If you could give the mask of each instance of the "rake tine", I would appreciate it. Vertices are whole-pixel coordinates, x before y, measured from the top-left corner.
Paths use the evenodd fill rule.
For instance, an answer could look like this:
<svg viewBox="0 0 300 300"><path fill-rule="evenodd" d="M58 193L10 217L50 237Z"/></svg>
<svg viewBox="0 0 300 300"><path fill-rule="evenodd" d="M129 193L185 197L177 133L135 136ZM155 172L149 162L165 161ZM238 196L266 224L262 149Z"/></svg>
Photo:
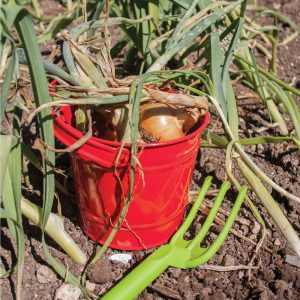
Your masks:
<svg viewBox="0 0 300 300"><path fill-rule="evenodd" d="M212 178L211 176L207 176L202 186L199 194L187 217L185 221L184 222L173 236L170 242L170 244L176 243L179 239L182 239L187 230L190 226L194 219L199 209L210 186Z"/></svg>
<svg viewBox="0 0 300 300"><path fill-rule="evenodd" d="M230 186L230 184L228 181L224 181L217 196L211 209L205 221L200 230L195 237L188 246L187 248L189 249L193 249L193 247L200 244L206 235L210 227L213 222L216 215L217 214L222 202L224 199L225 195L228 190Z"/></svg>
<svg viewBox="0 0 300 300"><path fill-rule="evenodd" d="M217 238L211 246L199 257L189 261L186 263L186 267L189 268L197 266L205 263L212 258L222 245L226 238L229 232L229 231L233 224L241 206L243 202L247 192L247 187L243 185L235 202L233 207L221 232L218 236Z"/></svg>

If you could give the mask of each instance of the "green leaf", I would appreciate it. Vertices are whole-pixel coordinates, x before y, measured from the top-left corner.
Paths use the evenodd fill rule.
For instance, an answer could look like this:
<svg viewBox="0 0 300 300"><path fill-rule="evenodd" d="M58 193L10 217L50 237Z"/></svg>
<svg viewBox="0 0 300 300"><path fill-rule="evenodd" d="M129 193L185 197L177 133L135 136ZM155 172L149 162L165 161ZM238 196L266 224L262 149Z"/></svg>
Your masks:
<svg viewBox="0 0 300 300"><path fill-rule="evenodd" d="M300 114L299 109L292 95L289 91L284 90L276 83L271 82L273 81L268 80L271 89L274 92L277 99L284 104L285 107L293 122L296 132L298 139L300 139Z"/></svg>
<svg viewBox="0 0 300 300"><path fill-rule="evenodd" d="M43 65L46 72L50 74L58 77L64 80L73 84L74 85L79 85L79 84L72 76L56 65L49 61L43 59ZM19 62L22 64L28 64L24 50L20 48L16 49L16 50Z"/></svg>
<svg viewBox="0 0 300 300"><path fill-rule="evenodd" d="M14 224L11 220L15 220L17 222L18 218L18 214L17 212L14 194L13 186L9 169L7 169L5 174L5 178L2 192L1 196L3 203L4 208L9 216L9 219L7 220L8 226L14 240L17 240L17 233Z"/></svg>
<svg viewBox="0 0 300 300"><path fill-rule="evenodd" d="M257 65L257 70L262 74L279 85L283 88L298 96L300 96L300 89L297 88L292 86L278 78L278 77L272 74L266 70L261 67ZM239 54L235 54L235 58L236 57L248 65L252 67L253 67L253 62L247 58Z"/></svg>
<svg viewBox="0 0 300 300"><path fill-rule="evenodd" d="M189 8L191 5L193 1L194 0L172 0L170 1L178 5L186 10L189 9Z"/></svg>
<svg viewBox="0 0 300 300"><path fill-rule="evenodd" d="M222 67L222 60L223 60L221 51L221 47L219 37L219 33L217 32L212 32L210 36L211 45L210 66L210 74L212 82L216 89L215 91L216 95L215 96L219 103L226 118L227 118L228 115L227 110L227 105L226 100L223 93L221 73L220 70Z"/></svg>
<svg viewBox="0 0 300 300"><path fill-rule="evenodd" d="M232 58L235 50L237 47L242 31L244 22L244 18L238 18L234 23L235 29L229 46L226 52L223 65L221 69L222 69L222 73L221 78L223 94L226 100L227 108L226 110L228 114L230 111L230 117L228 116L229 125L235 137L238 138L238 128L239 120L238 116L236 100L233 88L229 74L229 68L232 62Z"/></svg>
<svg viewBox="0 0 300 300"><path fill-rule="evenodd" d="M260 180L242 160L238 158L238 164L242 172L249 184L252 188L256 195L265 207L272 218L283 234L287 239L292 247L300 258L300 240L297 234L288 220L277 204L273 197L269 193Z"/></svg>
<svg viewBox="0 0 300 300"><path fill-rule="evenodd" d="M2 268L0 270L0 278L5 278L13 274L16 269L18 269L18 276L17 291L17 295L16 295L18 300L22 300L20 298L21 285L20 274L22 271L24 259L24 234L22 224L19 223L15 220L11 218L9 213L4 209L0 207L0 219L5 218L6 218L7 222L11 222L15 228L17 233L16 232L16 236L19 238L15 241L17 242L18 251L17 262L8 270L6 270Z"/></svg>
<svg viewBox="0 0 300 300"><path fill-rule="evenodd" d="M19 139L15 137L13 137L12 149L9 156L8 169L6 170L6 174L4 184L3 195L2 193L3 203L4 207L9 217L7 221L10 230L17 244L17 290L16 295L17 299L21 299L20 297L22 282L22 272L24 263L25 251L24 239L24 235L22 227L22 219L20 202L21 200L21 150L20 146ZM20 228L15 227L17 223Z"/></svg>
<svg viewBox="0 0 300 300"><path fill-rule="evenodd" d="M0 160L1 164L0 181L0 196L2 195L4 179L5 179L6 170L7 168L10 151L12 143L13 136L11 135L2 135L1 133L0 138L0 146L1 144L0 151Z"/></svg>
<svg viewBox="0 0 300 300"><path fill-rule="evenodd" d="M200 0L193 0L193 1L190 5L185 14L177 25L172 35L168 40L166 47L167 48L169 47L177 41L177 37L182 30L184 25L184 24L188 18L190 18L193 13L195 8L199 1Z"/></svg>
<svg viewBox="0 0 300 300"><path fill-rule="evenodd" d="M176 54L186 47L190 46L193 41L202 33L208 28L234 9L234 8L240 4L240 1L238 1L232 4L225 8L219 9L215 12L208 15L196 25L175 45L167 49L165 53L158 59L157 59L147 71L148 72L160 70L164 66L165 66L170 59Z"/></svg>
<svg viewBox="0 0 300 300"><path fill-rule="evenodd" d="M244 19L243 18L239 18L233 23L235 23L234 26L236 27L234 32L229 46L227 50L225 55L224 64L222 70L222 79L226 78L225 77L225 74L228 74L229 69L231 62L232 64L232 59L233 55L238 43L242 32L244 21Z"/></svg>
<svg viewBox="0 0 300 300"><path fill-rule="evenodd" d="M63 218L53 213L51 213L48 219L47 223L45 227L45 232L71 257L74 261L84 265L87 261L86 255L84 254L78 246L64 229ZM36 225L40 227L42 219L42 208L32 203L23 197L21 203L22 213Z"/></svg>
<svg viewBox="0 0 300 300"><path fill-rule="evenodd" d="M22 155L26 157L38 170L42 170L42 166L39 159L38 158L30 148L22 142L21 143L21 147Z"/></svg>
<svg viewBox="0 0 300 300"><path fill-rule="evenodd" d="M5 74L6 72L6 74L4 78L1 90L0 99L0 123L2 122L7 104L8 97L9 93L10 85L13 77L16 61L16 55L13 43L12 45L12 55L10 59L9 60L7 68Z"/></svg>
<svg viewBox="0 0 300 300"><path fill-rule="evenodd" d="M264 102L273 121L277 122L279 125L280 130L282 135L288 135L289 133L285 122L269 93L265 86L265 82L262 81L261 74L259 73L255 58L252 49L249 48L250 57L255 71L255 84L257 88L257 91L264 101Z"/></svg>
<svg viewBox="0 0 300 300"><path fill-rule="evenodd" d="M269 143L281 143L285 141L293 141L293 138L291 137L272 136L259 136L257 137L256 137L240 139L239 142L242 145L253 145Z"/></svg>
<svg viewBox="0 0 300 300"><path fill-rule="evenodd" d="M38 45L32 21L26 10L21 10L15 22L15 25L25 50L26 57L28 64L32 81L33 92L37 106L39 106L50 101L48 90L48 84L42 62L42 59ZM43 212L41 225L42 231L42 243L44 251L51 266L59 273L62 278L66 278L67 281L75 285L80 286L80 282L58 262L53 258L49 252L48 247L45 241L45 237L44 232L46 224L52 208L54 193L54 173L51 167L43 159L43 168L44 172L43 185ZM41 112L38 117L40 134L45 143L54 148L53 122L50 109L46 109ZM55 164L55 153L46 150L46 154L51 164Z"/></svg>
<svg viewBox="0 0 300 300"><path fill-rule="evenodd" d="M42 58L40 52L37 42L32 21L26 10L21 9L18 15L15 25L25 50L26 57L32 81L32 86L35 99L37 106L50 101L48 90L48 84L42 62ZM54 174L52 168L44 163L45 177L43 187L43 212L44 212L42 225L43 229L45 225L52 208L54 192ZM39 127L41 136L45 143L54 148L53 122L50 110L48 109L41 112L38 118L40 126ZM50 162L54 165L55 163L55 156L53 152L46 150L46 154Z"/></svg>
<svg viewBox="0 0 300 300"><path fill-rule="evenodd" d="M55 25L50 23L48 29L47 27L47 31L43 32L43 34L38 37L38 43L40 44L55 38L58 33L72 23L76 18L75 13L73 13L73 15L69 17L61 17L59 21L57 22L58 21L54 22L58 24Z"/></svg>

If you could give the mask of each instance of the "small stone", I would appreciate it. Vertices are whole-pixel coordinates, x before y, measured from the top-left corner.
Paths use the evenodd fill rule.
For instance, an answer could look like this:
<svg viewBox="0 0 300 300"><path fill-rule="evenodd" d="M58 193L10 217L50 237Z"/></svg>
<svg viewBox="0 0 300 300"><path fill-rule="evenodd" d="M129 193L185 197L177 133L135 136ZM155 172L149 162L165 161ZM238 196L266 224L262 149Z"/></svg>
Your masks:
<svg viewBox="0 0 300 300"><path fill-rule="evenodd" d="M285 262L293 266L300 268L300 257L298 256L286 255L285 260Z"/></svg>
<svg viewBox="0 0 300 300"><path fill-rule="evenodd" d="M213 232L210 233L210 237L213 241L214 240L217 238L217 234L216 234Z"/></svg>
<svg viewBox="0 0 300 300"><path fill-rule="evenodd" d="M88 290L92 292L96 289L96 284L91 282L87 280L85 285Z"/></svg>
<svg viewBox="0 0 300 300"><path fill-rule="evenodd" d="M110 262L105 260L102 260L92 265L88 271L88 277L90 281L91 282L99 284L103 284L112 281L113 277L113 274Z"/></svg>
<svg viewBox="0 0 300 300"><path fill-rule="evenodd" d="M258 234L258 233L260 230L260 224L258 222L254 222L254 225L251 230L253 234Z"/></svg>
<svg viewBox="0 0 300 300"><path fill-rule="evenodd" d="M30 133L34 136L38 133L37 132L36 124L35 123L31 125L29 129Z"/></svg>
<svg viewBox="0 0 300 300"><path fill-rule="evenodd" d="M264 152L264 147L260 144L258 144L257 147L257 152L261 154Z"/></svg>
<svg viewBox="0 0 300 300"><path fill-rule="evenodd" d="M244 272L243 271L239 271L238 275L239 279L242 279L244 276Z"/></svg>
<svg viewBox="0 0 300 300"><path fill-rule="evenodd" d="M50 283L51 282L55 282L57 279L57 277L55 273L48 267L44 265L40 265L37 270L36 273L37 281L42 284Z"/></svg>
<svg viewBox="0 0 300 300"><path fill-rule="evenodd" d="M281 245L281 243L279 239L275 239L274 244L274 245L279 246Z"/></svg>
<svg viewBox="0 0 300 300"><path fill-rule="evenodd" d="M55 293L54 300L78 300L81 294L81 290L77 287L70 284L64 284L58 288Z"/></svg>
<svg viewBox="0 0 300 300"><path fill-rule="evenodd" d="M196 275L199 281L203 281L204 277L204 273L201 271L197 271Z"/></svg>
<svg viewBox="0 0 300 300"><path fill-rule="evenodd" d="M241 228L244 235L247 236L249 232L249 227L245 225L242 225Z"/></svg>
<svg viewBox="0 0 300 300"><path fill-rule="evenodd" d="M114 261L119 262L120 262L126 265L132 258L132 255L127 253L119 253L111 255L108 259L111 261L116 262Z"/></svg>
<svg viewBox="0 0 300 300"><path fill-rule="evenodd" d="M232 255L226 254L228 255L225 255L223 262L224 260L224 266L231 266L235 265L235 261L234 257L230 256Z"/></svg>
<svg viewBox="0 0 300 300"><path fill-rule="evenodd" d="M184 279L185 284L189 284L190 282L190 277L188 276L187 275Z"/></svg>
<svg viewBox="0 0 300 300"><path fill-rule="evenodd" d="M180 277L181 273L181 269L179 268L172 268L171 267L170 272L174 278L178 279Z"/></svg>

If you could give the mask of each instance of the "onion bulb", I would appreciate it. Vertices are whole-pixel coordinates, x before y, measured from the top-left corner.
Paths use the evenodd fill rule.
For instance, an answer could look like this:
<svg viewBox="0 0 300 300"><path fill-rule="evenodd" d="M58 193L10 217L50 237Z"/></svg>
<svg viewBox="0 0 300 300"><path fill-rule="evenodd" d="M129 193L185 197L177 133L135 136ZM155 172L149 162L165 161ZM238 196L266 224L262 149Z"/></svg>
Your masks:
<svg viewBox="0 0 300 300"><path fill-rule="evenodd" d="M199 119L200 113L198 109L194 110L195 109L187 110L186 108L182 108L174 107L169 105L158 103L154 103L150 104L145 104L141 106L140 111L140 117L139 126L146 132L151 135L157 140L161 142L168 141L180 138L186 135L184 134L195 125Z"/></svg>
<svg viewBox="0 0 300 300"><path fill-rule="evenodd" d="M201 114L198 108L188 108L180 106L181 107L160 103L147 103L140 106L139 125L142 134L146 140L164 142L184 137L187 132L196 125ZM105 139L112 141L116 141L125 140L125 142L130 142L130 136L126 129L127 122L125 121L128 116L128 108L119 108L109 111L100 111L98 117L99 117L97 127L99 127L100 131L99 137ZM123 139L125 133L127 132L125 139Z"/></svg>

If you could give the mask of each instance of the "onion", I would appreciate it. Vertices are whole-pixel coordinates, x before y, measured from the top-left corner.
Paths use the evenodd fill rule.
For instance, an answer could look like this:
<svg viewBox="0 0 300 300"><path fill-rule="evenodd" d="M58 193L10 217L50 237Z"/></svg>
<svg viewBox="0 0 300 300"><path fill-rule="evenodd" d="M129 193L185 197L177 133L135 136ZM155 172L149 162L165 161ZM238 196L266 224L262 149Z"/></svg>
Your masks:
<svg viewBox="0 0 300 300"><path fill-rule="evenodd" d="M193 110L189 111L184 108L179 108L170 106L165 104L157 103L145 104L141 106L140 113L140 119L139 126L145 130L149 134L153 135L160 142L173 140L185 136L185 133L196 124L200 115L198 110L198 114Z"/></svg>
<svg viewBox="0 0 300 300"><path fill-rule="evenodd" d="M199 109L173 106L161 103L147 103L140 106L139 126L142 132L145 133L144 137L148 136L155 141L164 142L184 137L187 132L196 125L201 114ZM122 121L126 118L121 109L116 109L110 112L101 113L102 119L106 124L103 129L101 137L102 138L113 141L120 141L124 133L125 126ZM127 142L131 142L128 138Z"/></svg>

